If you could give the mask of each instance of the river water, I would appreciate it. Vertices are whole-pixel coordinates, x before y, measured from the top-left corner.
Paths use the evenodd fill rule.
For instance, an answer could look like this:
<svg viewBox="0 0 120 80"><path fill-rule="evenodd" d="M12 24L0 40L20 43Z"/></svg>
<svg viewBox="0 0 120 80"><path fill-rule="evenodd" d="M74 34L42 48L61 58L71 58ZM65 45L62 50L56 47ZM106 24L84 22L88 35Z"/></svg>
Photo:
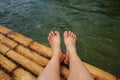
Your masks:
<svg viewBox="0 0 120 80"><path fill-rule="evenodd" d="M59 31L61 35L62 44L61 46L64 53L65 51L65 47L63 41L63 32L66 30L70 30L76 33L77 37L77 45L78 53L81 59L86 62L100 68L113 74L120 77L120 0L0 0L0 24L23 34L45 45L49 46L47 39L47 36L50 31L55 31L55 30Z"/></svg>

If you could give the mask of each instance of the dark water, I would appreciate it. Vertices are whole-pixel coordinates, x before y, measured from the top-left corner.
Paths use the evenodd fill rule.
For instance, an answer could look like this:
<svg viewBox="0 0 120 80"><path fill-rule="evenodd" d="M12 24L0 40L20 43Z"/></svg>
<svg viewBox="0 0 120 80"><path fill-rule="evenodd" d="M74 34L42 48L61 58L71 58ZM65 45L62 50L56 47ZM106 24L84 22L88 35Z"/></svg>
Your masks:
<svg viewBox="0 0 120 80"><path fill-rule="evenodd" d="M39 42L48 46L47 37L48 33L51 31L57 30L61 33L61 37L63 37L62 35L65 30L70 30L76 33L77 35L77 46L79 55L81 59L91 64L107 71L117 76L120 76L120 0L0 0L0 25L3 25L9 28L19 32ZM62 43L62 49L65 53L65 47Z"/></svg>

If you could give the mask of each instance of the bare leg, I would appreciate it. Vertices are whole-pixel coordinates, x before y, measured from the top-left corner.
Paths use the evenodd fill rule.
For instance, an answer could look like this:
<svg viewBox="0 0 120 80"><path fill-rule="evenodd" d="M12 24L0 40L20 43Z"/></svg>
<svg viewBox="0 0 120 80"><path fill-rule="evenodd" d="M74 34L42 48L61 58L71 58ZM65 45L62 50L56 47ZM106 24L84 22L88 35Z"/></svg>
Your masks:
<svg viewBox="0 0 120 80"><path fill-rule="evenodd" d="M64 34L64 40L66 47L67 52L65 61L68 62L69 62L70 72L69 77L68 75L68 80L95 80L93 78L87 69L79 58L77 54L76 47L76 36L73 32L69 31L70 32L65 31Z"/></svg>
<svg viewBox="0 0 120 80"><path fill-rule="evenodd" d="M53 57L52 58L47 65L43 71L40 75L37 80L60 80L60 59L62 58L63 61L63 56L61 52L60 45L60 36L59 32L55 31L56 32L51 31L53 32L49 33L48 40L52 49Z"/></svg>

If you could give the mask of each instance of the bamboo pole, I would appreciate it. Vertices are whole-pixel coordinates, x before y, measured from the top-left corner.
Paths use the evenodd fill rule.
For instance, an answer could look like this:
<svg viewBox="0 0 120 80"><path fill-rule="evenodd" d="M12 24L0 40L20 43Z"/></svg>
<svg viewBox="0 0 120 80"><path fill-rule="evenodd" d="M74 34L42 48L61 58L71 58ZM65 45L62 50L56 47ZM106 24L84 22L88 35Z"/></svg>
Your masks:
<svg viewBox="0 0 120 80"><path fill-rule="evenodd" d="M10 50L10 48L9 48L0 42L0 52L4 54Z"/></svg>
<svg viewBox="0 0 120 80"><path fill-rule="evenodd" d="M93 66L89 64L84 62L84 64L90 72L94 75L95 79L100 80L116 80L117 77L111 74L100 69Z"/></svg>
<svg viewBox="0 0 120 80"><path fill-rule="evenodd" d="M12 62L2 55L0 53L0 66L1 66L6 69L10 72L17 68L17 65L16 65Z"/></svg>
<svg viewBox="0 0 120 80"><path fill-rule="evenodd" d="M18 53L12 50L6 53L7 56L15 61L26 68L27 69L34 73L34 74L38 75L43 71L43 67L42 67L39 65L28 59L24 57Z"/></svg>
<svg viewBox="0 0 120 80"><path fill-rule="evenodd" d="M14 41L8 38L1 34L0 35L0 42L5 44L6 45L11 49L14 49L18 44Z"/></svg>
<svg viewBox="0 0 120 80"><path fill-rule="evenodd" d="M5 34L6 34L12 31L12 30L9 29L5 27L0 25L0 33Z"/></svg>
<svg viewBox="0 0 120 80"><path fill-rule="evenodd" d="M31 74L23 69L22 68L18 68L13 72L14 76L13 79L16 80L36 80L36 77Z"/></svg>
<svg viewBox="0 0 120 80"><path fill-rule="evenodd" d="M10 76L0 69L0 80L12 80L12 78Z"/></svg>
<svg viewBox="0 0 120 80"><path fill-rule="evenodd" d="M12 62L2 55L0 53L0 64L2 67L10 72L12 72L14 76L13 75L14 80L36 80L35 76L34 76L28 72L22 69L23 68L18 68L15 63ZM0 71L0 80L11 80L12 79L9 75L5 73L1 70Z"/></svg>
<svg viewBox="0 0 120 80"><path fill-rule="evenodd" d="M20 45L16 47L15 50L15 51L19 53L27 58L28 58L40 65L44 67L46 66L49 60L45 58L42 56L41 56L35 52L28 49Z"/></svg>
<svg viewBox="0 0 120 80"><path fill-rule="evenodd" d="M25 46L28 46L32 41L33 40L20 34L16 32L13 31L7 34L9 35L6 35L10 38L11 38L16 41Z"/></svg>

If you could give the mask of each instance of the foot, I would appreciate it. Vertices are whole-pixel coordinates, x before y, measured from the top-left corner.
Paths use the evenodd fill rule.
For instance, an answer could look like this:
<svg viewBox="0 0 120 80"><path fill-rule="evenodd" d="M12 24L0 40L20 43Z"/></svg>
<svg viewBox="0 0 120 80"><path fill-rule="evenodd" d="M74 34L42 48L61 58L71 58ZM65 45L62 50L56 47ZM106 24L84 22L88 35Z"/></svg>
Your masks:
<svg viewBox="0 0 120 80"><path fill-rule="evenodd" d="M54 31L51 31L48 36L48 40L50 45L52 49L53 56L59 56L60 57L60 61L63 61L64 57L64 56L61 51L60 44L60 35L58 31L52 32Z"/></svg>
<svg viewBox="0 0 120 80"><path fill-rule="evenodd" d="M69 57L71 55L71 52L72 54L76 54L76 35L72 32L71 31L66 31L64 32L64 42L66 46L66 58L65 58L65 61L66 63L69 63ZM73 53L72 53L73 52Z"/></svg>

